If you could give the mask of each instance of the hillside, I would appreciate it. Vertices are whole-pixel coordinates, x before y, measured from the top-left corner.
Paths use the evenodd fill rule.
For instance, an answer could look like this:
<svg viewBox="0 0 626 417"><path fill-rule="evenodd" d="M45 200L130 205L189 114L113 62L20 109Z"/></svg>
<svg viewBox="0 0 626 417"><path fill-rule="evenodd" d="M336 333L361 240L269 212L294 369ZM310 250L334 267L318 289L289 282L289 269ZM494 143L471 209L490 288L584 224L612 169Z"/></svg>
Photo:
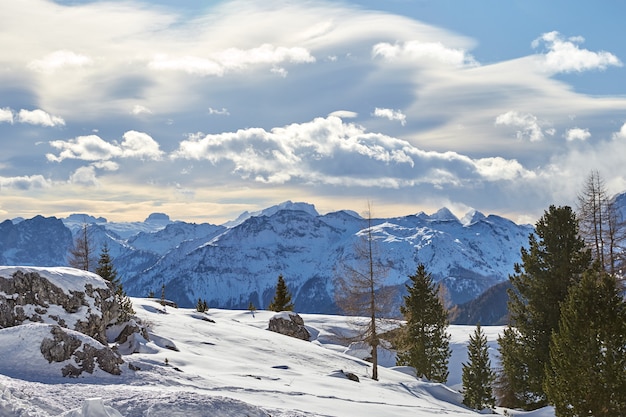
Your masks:
<svg viewBox="0 0 626 417"><path fill-rule="evenodd" d="M149 326L149 340L135 336L134 348L138 353L124 355L120 376L100 372L84 373L78 378L64 378L59 374L63 363L47 363L41 356L40 343L46 332L46 324L28 323L0 330L0 347L4 355L0 365L0 416L43 417L62 414L68 416L113 416L140 417L184 415L190 417L211 415L215 417L226 416L370 416L472 416L477 414L461 405L461 396L454 388L459 389L461 363L466 360L465 347L473 326L451 326L453 356L450 362L449 387L416 379L408 374L406 369L384 368L379 370L380 381L370 380L371 364L348 354L352 351L337 343L335 335L351 331L344 316L302 315L313 338L309 343L266 330L268 321L275 313L262 311L252 314L248 311L211 309L207 314L188 309L165 308L153 300L137 298L132 300L139 319ZM554 416L550 408L531 413L518 413L509 411L510 415L541 417ZM485 327L493 355L495 339L502 327ZM64 271L54 270L49 275L65 283ZM359 383L346 378L348 371L358 376ZM63 320L71 322L72 313L60 313ZM72 272L73 285L77 285L77 272ZM389 364L394 356L388 354L385 358Z"/></svg>

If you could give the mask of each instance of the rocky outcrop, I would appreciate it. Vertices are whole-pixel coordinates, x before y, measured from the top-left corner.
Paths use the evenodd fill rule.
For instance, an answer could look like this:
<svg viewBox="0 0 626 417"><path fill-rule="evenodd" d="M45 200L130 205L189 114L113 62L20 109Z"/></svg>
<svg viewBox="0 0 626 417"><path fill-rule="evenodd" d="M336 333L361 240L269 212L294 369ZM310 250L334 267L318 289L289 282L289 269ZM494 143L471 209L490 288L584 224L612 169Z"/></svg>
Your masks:
<svg viewBox="0 0 626 417"><path fill-rule="evenodd" d="M76 336L66 331L59 326L52 326L51 331L52 337L43 339L40 346L41 353L49 363L58 362L63 362L73 359L73 361L65 365L61 370L63 376L78 377L84 372L91 374L98 368L110 374L117 375L122 374L119 365L124 363L119 354L115 352L107 346L101 344L94 340L93 343L89 343Z"/></svg>
<svg viewBox="0 0 626 417"><path fill-rule="evenodd" d="M270 318L268 330L303 340L309 341L311 336L304 324L303 319L298 314L291 312L281 312Z"/></svg>
<svg viewBox="0 0 626 417"><path fill-rule="evenodd" d="M28 322L38 322L56 325L78 331L91 337L102 343L107 343L106 326L114 321L119 313L112 291L106 281L94 274L69 268L0 267L0 328L12 327Z"/></svg>

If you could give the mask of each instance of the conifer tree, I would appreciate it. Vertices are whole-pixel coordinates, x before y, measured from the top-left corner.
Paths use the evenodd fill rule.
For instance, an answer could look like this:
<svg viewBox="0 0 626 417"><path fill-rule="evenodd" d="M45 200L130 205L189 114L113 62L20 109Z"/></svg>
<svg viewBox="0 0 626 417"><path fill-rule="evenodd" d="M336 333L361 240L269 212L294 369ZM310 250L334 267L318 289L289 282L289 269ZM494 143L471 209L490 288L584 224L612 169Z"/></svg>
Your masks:
<svg viewBox="0 0 626 417"><path fill-rule="evenodd" d="M202 313L207 311L208 310L208 306L206 300L203 300L200 298L199 297L196 305L196 309L197 311Z"/></svg>
<svg viewBox="0 0 626 417"><path fill-rule="evenodd" d="M545 383L545 389L558 417L591 416L606 416L617 417L626 415L626 303L619 293L614 276L604 272L590 271L584 275L580 284L572 288L563 306L558 332L553 334L550 347L550 362Z"/></svg>
<svg viewBox="0 0 626 417"><path fill-rule="evenodd" d="M509 303L510 323L506 333L499 340L502 365L498 391L504 387L515 391L502 394L500 404L504 406L531 409L542 407L548 403L544 389L545 371L549 361L549 345L552 332L558 329L561 303L566 297L570 287L578 283L583 272L589 268L591 260L590 252L584 249L584 242L579 236L577 219L571 208L566 206L559 207L551 206L536 224L536 234L529 235L529 247L521 250L522 264L515 264L515 274L509 278L514 288L509 291ZM513 399L513 403L505 403L502 398Z"/></svg>
<svg viewBox="0 0 626 417"><path fill-rule="evenodd" d="M493 408L495 404L492 385L495 380L495 374L491 367L491 363L488 351L487 339L481 327L478 323L474 332L470 337L468 345L468 363L462 365L462 380L464 392L464 396L463 403L469 407L474 409L481 410L485 408Z"/></svg>
<svg viewBox="0 0 626 417"><path fill-rule="evenodd" d="M291 300L292 298L286 285L283 276L279 275L276 287L275 295L268 308L271 311L279 312L284 311L293 311L294 306Z"/></svg>
<svg viewBox="0 0 626 417"><path fill-rule="evenodd" d="M128 321L135 313L132 304L132 302L123 289L123 285L118 277L116 268L114 266L109 253L108 245L105 243L102 248L95 272L104 279L111 283L111 284L119 310L119 314L117 319L117 323L122 323Z"/></svg>
<svg viewBox="0 0 626 417"><path fill-rule="evenodd" d="M450 335L446 332L448 324L447 312L438 296L438 289L432 280L431 275L427 273L424 264L419 264L414 275L410 276L411 284L406 286L408 293L404 298L404 304L399 308L407 323L401 327L398 342L397 366L414 366L418 377L423 377L436 382L446 382L448 375L448 362L451 352L449 345Z"/></svg>

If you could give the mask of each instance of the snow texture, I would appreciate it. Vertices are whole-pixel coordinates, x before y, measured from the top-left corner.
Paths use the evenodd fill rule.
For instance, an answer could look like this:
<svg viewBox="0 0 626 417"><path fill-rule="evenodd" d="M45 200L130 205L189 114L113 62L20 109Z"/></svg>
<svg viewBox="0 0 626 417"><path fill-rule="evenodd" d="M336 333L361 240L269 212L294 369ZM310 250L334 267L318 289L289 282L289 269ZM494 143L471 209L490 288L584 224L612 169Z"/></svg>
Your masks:
<svg viewBox="0 0 626 417"><path fill-rule="evenodd" d="M165 308L154 300L133 298L137 316L149 329L149 341L139 336L134 342L141 346L140 353L124 356L126 362L119 376L96 372L71 379L61 377L58 371L64 363L47 363L40 351L40 340L50 332L47 324L27 324L0 330L0 417L45 417L52 416L93 417L212 416L216 417L249 416L297 417L312 416L373 416L422 417L435 415L446 416L472 416L477 414L463 406L457 388L460 377L460 363L465 360L465 345L474 328L470 326L451 326L453 355L449 386L416 379L406 368L379 368L379 382L371 379L371 364L348 354L335 336L351 332L348 320L342 316L302 314L314 342L307 342L265 330L268 322L276 313L268 311L222 310L212 309L207 313L199 313L191 309ZM549 408L532 413L509 413L516 416L551 417L555 414ZM490 343L503 328L484 327ZM93 280L92 273L72 273L78 279ZM96 344L95 340L82 335L85 342ZM357 376L360 383L348 378L349 373ZM59 274L50 273L55 280Z"/></svg>

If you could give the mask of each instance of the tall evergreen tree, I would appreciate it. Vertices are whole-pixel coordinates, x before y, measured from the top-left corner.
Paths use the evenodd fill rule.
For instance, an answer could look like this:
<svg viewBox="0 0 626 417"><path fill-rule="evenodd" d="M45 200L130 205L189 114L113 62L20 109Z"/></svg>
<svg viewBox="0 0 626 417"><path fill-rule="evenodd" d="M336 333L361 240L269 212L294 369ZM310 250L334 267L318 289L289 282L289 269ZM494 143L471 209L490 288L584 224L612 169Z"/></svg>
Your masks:
<svg viewBox="0 0 626 417"><path fill-rule="evenodd" d="M451 352L449 345L450 336L447 332L448 320L446 311L438 295L438 288L433 282L430 274L426 270L424 264L419 264L415 274L409 277L411 284L406 286L408 293L404 298L404 304L399 308L407 323L400 328L400 334L398 345L397 365L415 367L418 377L423 377L436 382L446 382L448 375L448 362Z"/></svg>
<svg viewBox="0 0 626 417"><path fill-rule="evenodd" d="M117 271L112 262L107 244L105 243L102 248L95 272L97 274L110 283L115 295L115 299L118 305L118 313L117 323L122 323L128 321L135 313L132 304L132 302L125 292L121 281L118 277Z"/></svg>
<svg viewBox="0 0 626 417"><path fill-rule="evenodd" d="M286 285L283 276L279 275L276 287L275 295L268 308L269 310L277 312L284 311L292 311L294 307L293 303L291 301L292 298Z"/></svg>
<svg viewBox="0 0 626 417"><path fill-rule="evenodd" d="M505 406L520 406L527 409L533 409L548 404L544 389L545 369L549 362L549 345L552 332L559 329L560 305L565 299L571 286L578 283L583 272L590 267L591 256L579 235L577 219L571 208L566 206L559 207L551 206L536 224L536 234L529 235L529 247L521 250L522 264L515 264L515 274L509 278L514 288L509 293L509 304L510 322L508 330L499 340L502 362L500 387L505 386L516 391L501 396L505 398L515 398L515 404L500 403Z"/></svg>
<svg viewBox="0 0 626 417"><path fill-rule="evenodd" d="M491 367L491 362L489 357L487 339L479 323L472 336L470 335L468 346L468 363L462 365L462 379L464 394L463 403L469 407L474 409L481 410L485 408L493 408L495 405L492 386L495 380L495 374Z"/></svg>
<svg viewBox="0 0 626 417"><path fill-rule="evenodd" d="M112 261L107 243L105 242L102 248L96 269L95 268L95 273L112 284L116 292L121 289L122 285L118 277L116 268L114 266Z"/></svg>
<svg viewBox="0 0 626 417"><path fill-rule="evenodd" d="M618 292L614 276L604 272L590 271L584 275L580 284L572 288L562 307L562 313L558 332L553 333L550 348L550 362L545 383L545 387L549 401L555 406L556 416L561 417L590 416L609 416L613 417L626 416L626 303Z"/></svg>

